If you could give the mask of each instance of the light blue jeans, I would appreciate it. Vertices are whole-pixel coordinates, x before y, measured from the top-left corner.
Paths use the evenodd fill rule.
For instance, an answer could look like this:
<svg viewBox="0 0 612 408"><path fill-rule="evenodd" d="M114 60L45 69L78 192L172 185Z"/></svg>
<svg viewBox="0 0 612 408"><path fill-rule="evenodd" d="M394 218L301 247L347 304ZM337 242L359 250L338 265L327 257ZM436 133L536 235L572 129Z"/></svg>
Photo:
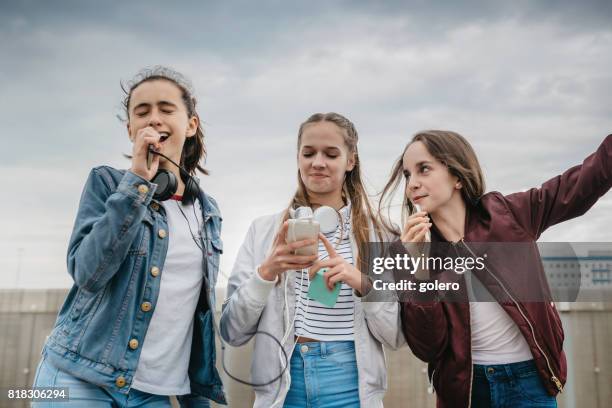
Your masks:
<svg viewBox="0 0 612 408"><path fill-rule="evenodd" d="M296 344L290 364L291 385L284 404L284 408L346 408L359 407L358 381L358 375L354 344L354 341L335 341L333 342L309 342Z"/></svg>
<svg viewBox="0 0 612 408"><path fill-rule="evenodd" d="M36 372L33 387L68 387L69 401L61 402L33 402L31 406L35 408L71 408L75 407L104 408L171 408L170 397L161 395L156 395L131 389L127 395L106 389L82 380L53 366L43 355ZM200 401L196 404L180 404L184 406L189 406L206 408L210 406L208 401Z"/></svg>

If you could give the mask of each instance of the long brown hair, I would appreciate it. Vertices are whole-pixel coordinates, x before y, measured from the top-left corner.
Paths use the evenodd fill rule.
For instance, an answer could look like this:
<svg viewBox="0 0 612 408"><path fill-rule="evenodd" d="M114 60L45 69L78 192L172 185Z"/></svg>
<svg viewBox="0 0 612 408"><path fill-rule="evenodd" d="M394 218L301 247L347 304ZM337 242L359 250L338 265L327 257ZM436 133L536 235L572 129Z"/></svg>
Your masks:
<svg viewBox="0 0 612 408"><path fill-rule="evenodd" d="M163 80L168 81L176 85L181 92L181 98L185 105L188 117L198 117L198 126L195 135L192 137L186 138L181 155L180 163L188 172L191 176L195 174L196 169L207 176L210 173L199 163L205 160L207 152L204 142L204 134L199 116L196 110L197 101L195 97L193 87L190 81L182 74L168 67L158 65L151 68L146 68L139 71L134 78L126 83L121 83L121 87L125 95L122 104L124 110L125 118L120 118L129 121L129 106L132 93L138 86L145 82L157 80Z"/></svg>
<svg viewBox="0 0 612 408"><path fill-rule="evenodd" d="M369 251L370 231L372 227L381 243L383 239L383 225L378 219L370 204L366 190L362 181L360 163L357 146L358 140L358 133L353 123L342 115L332 112L327 113L316 113L312 115L304 122L299 127L297 143L298 155L301 144L303 132L308 125L325 121L333 123L343 130L344 141L350 153L354 156L355 164L352 170L346 172L346 176L343 185L343 198L347 198L351 203L351 214L352 228L358 252L355 264L363 273L367 272L367 262ZM301 206L311 206L311 202L305 185L302 180L298 169L297 177L298 181L298 187L283 218L285 221L289 216L289 208L295 208Z"/></svg>
<svg viewBox="0 0 612 408"><path fill-rule="evenodd" d="M391 200L395 194L402 179L404 179L403 172L403 157L408 147L413 143L419 141L423 143L430 154L447 167L449 172L458 178L462 185L461 192L462 197L468 206L474 206L485 192L485 180L478 159L473 148L465 138L456 132L439 130L426 130L416 133L405 147L402 153L393 165L390 178L383 190L379 202L379 211L385 208L389 209ZM407 217L417 211L408 198L404 191L402 203L402 226L404 225ZM395 227L383 221L386 227L398 232ZM389 217L380 218L384 220Z"/></svg>

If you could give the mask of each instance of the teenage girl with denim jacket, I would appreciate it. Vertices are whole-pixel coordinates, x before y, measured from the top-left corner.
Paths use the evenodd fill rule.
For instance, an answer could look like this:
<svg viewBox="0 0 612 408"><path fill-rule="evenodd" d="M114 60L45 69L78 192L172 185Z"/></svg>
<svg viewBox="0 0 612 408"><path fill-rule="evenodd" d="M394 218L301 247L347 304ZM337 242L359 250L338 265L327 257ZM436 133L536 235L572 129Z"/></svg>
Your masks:
<svg viewBox="0 0 612 408"><path fill-rule="evenodd" d="M119 170L105 166L93 168L84 188L68 250L68 270L74 281L51 334L45 344L34 382L34 387L68 387L70 402L36 403L32 406L121 407L171 407L170 396L176 395L183 406L208 407L210 399L225 404L224 390L215 367L215 345L210 304L214 305L214 289L222 247L220 238L221 218L215 200L201 191L192 177L197 169L207 174L199 163L205 156L202 130L191 85L181 74L163 66L141 71L127 86L124 106L127 118L127 133L133 145L130 170ZM158 171L177 181L174 188L152 182ZM149 153L150 147L160 154ZM172 161L184 168L180 170Z"/></svg>

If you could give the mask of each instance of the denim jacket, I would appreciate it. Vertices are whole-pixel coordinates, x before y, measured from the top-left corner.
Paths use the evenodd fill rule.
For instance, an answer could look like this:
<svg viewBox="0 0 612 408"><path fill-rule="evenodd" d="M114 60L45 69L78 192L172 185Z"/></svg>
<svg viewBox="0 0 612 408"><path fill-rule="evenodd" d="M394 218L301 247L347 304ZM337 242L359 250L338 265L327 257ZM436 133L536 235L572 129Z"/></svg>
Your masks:
<svg viewBox="0 0 612 408"><path fill-rule="evenodd" d="M164 263L168 247L168 226L164 208L152 197L157 186L129 171L120 171L104 165L91 171L83 192L68 249L68 270L74 281L43 351L52 364L69 373L88 382L116 391L127 394L131 387L145 335L156 305ZM201 191L199 198L203 208L205 256L202 267L206 274L194 318L193 338L189 366L191 394L180 399L185 406L205 397L226 405L226 399L221 380L215 366L215 336L213 324L213 314L208 305L215 304L215 287L222 245L220 237L221 217L215 200Z"/></svg>

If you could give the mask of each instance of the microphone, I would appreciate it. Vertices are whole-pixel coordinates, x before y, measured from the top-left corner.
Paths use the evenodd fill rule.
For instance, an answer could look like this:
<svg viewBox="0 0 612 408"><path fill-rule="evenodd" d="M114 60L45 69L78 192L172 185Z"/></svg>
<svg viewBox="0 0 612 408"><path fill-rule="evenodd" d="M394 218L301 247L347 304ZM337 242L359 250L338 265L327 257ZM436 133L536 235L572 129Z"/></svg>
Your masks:
<svg viewBox="0 0 612 408"><path fill-rule="evenodd" d="M147 157L147 170L150 170L153 159L153 154L157 154L167 159L172 162L172 161L163 155L159 153L153 148L152 144L149 144L147 150L148 150ZM160 137L164 139L164 140L170 135L166 132L160 132ZM183 169L181 168L181 170L185 170ZM180 166L176 166L179 167L180 169Z"/></svg>
<svg viewBox="0 0 612 408"><path fill-rule="evenodd" d="M150 170L153 158L153 154L158 153L152 148L154 147L150 144L148 145L147 162L147 170Z"/></svg>

